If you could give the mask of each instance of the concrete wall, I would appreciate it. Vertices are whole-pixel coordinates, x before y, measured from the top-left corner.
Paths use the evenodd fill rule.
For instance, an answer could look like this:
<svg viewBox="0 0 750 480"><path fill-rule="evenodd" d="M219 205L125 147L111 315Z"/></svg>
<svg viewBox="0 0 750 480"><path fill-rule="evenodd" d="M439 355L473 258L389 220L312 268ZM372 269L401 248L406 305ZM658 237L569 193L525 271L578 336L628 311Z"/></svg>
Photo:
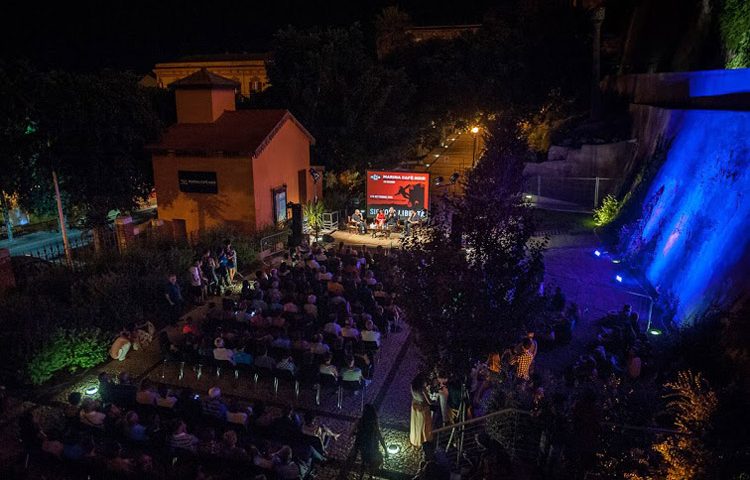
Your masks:
<svg viewBox="0 0 750 480"><path fill-rule="evenodd" d="M249 157L193 157L170 155L154 155L153 160L154 176L158 206L158 218L169 221L184 220L188 235L201 233L210 228L226 224L235 226L244 231L252 231L255 227L255 201L253 193L253 181L252 162ZM180 192L178 180L178 170L210 172L217 172L218 194Z"/></svg>
<svg viewBox="0 0 750 480"><path fill-rule="evenodd" d="M633 141L625 141L616 143L597 145L584 145L579 148L575 148L551 145L548 154L548 160L542 163L529 163L525 165L524 174L560 177L601 177L618 178L622 176L623 167L630 162L636 150L637 142Z"/></svg>
<svg viewBox="0 0 750 480"><path fill-rule="evenodd" d="M253 159L254 184L254 203L257 216L255 226L259 229L273 223L273 199L272 190L285 184L287 188L287 202L302 203L312 200L314 193L314 187L312 179L308 172L310 165L310 143L308 137L291 121L286 121L275 135L270 143L257 158ZM306 195L300 197L300 179L304 177ZM321 181L318 188L323 187ZM300 171L304 171L301 176Z"/></svg>
<svg viewBox="0 0 750 480"><path fill-rule="evenodd" d="M750 109L750 69L734 69L732 70L716 70L624 75L605 78L601 83L602 90L606 93L624 98L632 103L687 108L745 110Z"/></svg>

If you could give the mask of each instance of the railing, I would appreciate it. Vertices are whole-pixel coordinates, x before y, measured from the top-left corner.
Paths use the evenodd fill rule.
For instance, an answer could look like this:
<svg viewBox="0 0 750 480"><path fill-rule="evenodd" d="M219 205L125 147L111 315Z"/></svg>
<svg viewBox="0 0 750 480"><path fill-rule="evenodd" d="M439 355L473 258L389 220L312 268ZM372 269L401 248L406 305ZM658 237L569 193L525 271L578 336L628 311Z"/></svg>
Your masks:
<svg viewBox="0 0 750 480"><path fill-rule="evenodd" d="M287 229L271 235L261 238L260 243L260 256L261 260L284 251L286 248L288 238L291 232Z"/></svg>
<svg viewBox="0 0 750 480"><path fill-rule="evenodd" d="M535 175L524 179L523 196L529 203L542 207L579 209L588 211L599 206L603 198L609 194L615 194L621 180L620 178L597 177L558 177Z"/></svg>
<svg viewBox="0 0 750 480"><path fill-rule="evenodd" d="M485 433L502 445L512 460L530 463L546 462L543 432L545 425L528 411L511 408L494 412L485 416L456 423L433 431L433 438L437 446L445 451L449 459L453 460L458 468L466 466L465 454L471 458L478 449L476 435ZM660 428L635 426L602 422L600 424L602 445L610 445L613 451L623 451L633 448L643 448L662 440L667 435L685 435L677 430Z"/></svg>
<svg viewBox="0 0 750 480"><path fill-rule="evenodd" d="M521 459L527 461L536 461L538 455L541 430L539 423L528 411L510 408L497 411L482 417L472 419L450 425L433 431L433 436L437 446L445 451L449 458L455 459L455 464L458 468L466 463L464 453L471 454L478 449L475 436L482 433L487 433L494 439L502 444L512 459Z"/></svg>

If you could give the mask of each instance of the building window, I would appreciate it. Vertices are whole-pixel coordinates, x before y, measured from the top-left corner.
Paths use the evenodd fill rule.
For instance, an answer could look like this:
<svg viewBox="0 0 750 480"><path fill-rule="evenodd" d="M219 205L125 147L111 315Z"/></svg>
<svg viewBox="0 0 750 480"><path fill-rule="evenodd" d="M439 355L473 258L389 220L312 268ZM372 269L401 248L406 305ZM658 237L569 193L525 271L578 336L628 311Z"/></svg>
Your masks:
<svg viewBox="0 0 750 480"><path fill-rule="evenodd" d="M273 219L275 224L284 223L287 219L287 192L286 185L281 186L272 190L273 198Z"/></svg>

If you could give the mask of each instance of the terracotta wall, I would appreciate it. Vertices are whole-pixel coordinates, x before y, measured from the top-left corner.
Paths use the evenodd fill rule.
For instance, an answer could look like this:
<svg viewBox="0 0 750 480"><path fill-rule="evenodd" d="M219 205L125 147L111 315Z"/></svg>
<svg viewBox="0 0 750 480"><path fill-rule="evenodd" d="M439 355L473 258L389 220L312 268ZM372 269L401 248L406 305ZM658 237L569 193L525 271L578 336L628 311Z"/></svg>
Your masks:
<svg viewBox="0 0 750 480"><path fill-rule="evenodd" d="M255 228L254 201L252 192L253 176L250 157L189 157L169 155L154 155L153 160L154 176L158 206L158 218L170 221L184 219L186 232L190 237L216 226L225 225L233 225L244 231L251 231ZM178 182L178 170L209 172L217 172L218 194L180 192Z"/></svg>
<svg viewBox="0 0 750 480"><path fill-rule="evenodd" d="M176 95L177 119L178 123L210 123L214 121L226 110L235 111L235 96L233 90L211 90L177 89Z"/></svg>
<svg viewBox="0 0 750 480"><path fill-rule="evenodd" d="M303 203L312 199L314 188L312 179L308 172L310 165L310 147L309 138L291 121L286 121L260 156L253 160L254 172L255 205L257 214L256 225L258 229L273 223L273 197L272 190L285 184L287 188L287 202ZM300 198L300 170L304 170L307 198Z"/></svg>

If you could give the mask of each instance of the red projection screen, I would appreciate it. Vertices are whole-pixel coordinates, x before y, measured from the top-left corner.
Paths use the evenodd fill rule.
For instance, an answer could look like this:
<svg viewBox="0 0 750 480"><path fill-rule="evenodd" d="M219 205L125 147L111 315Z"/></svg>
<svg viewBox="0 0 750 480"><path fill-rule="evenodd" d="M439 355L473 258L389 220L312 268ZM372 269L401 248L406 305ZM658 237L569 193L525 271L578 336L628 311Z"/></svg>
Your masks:
<svg viewBox="0 0 750 480"><path fill-rule="evenodd" d="M366 195L367 216L371 218L375 216L378 209L386 210L391 207L395 208L399 217L403 218L408 217L410 209L415 210L421 216L426 215L421 211L429 209L429 199L430 177L429 173L367 170Z"/></svg>

